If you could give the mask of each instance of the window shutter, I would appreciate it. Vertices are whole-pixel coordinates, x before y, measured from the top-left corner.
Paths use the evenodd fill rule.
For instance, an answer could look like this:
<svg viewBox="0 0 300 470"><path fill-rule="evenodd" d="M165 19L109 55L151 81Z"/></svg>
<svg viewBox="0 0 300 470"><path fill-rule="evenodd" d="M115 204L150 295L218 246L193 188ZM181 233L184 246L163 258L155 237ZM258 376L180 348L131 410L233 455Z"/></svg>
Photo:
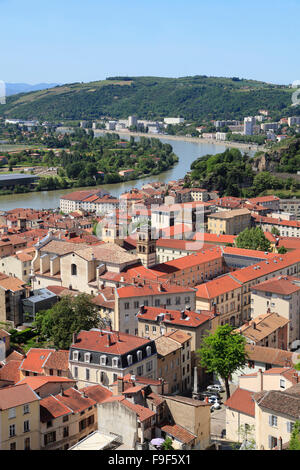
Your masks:
<svg viewBox="0 0 300 470"><path fill-rule="evenodd" d="M272 436L269 435L268 437L268 441L269 449L272 449Z"/></svg>
<svg viewBox="0 0 300 470"><path fill-rule="evenodd" d="M272 415L269 415L269 425L272 426Z"/></svg>

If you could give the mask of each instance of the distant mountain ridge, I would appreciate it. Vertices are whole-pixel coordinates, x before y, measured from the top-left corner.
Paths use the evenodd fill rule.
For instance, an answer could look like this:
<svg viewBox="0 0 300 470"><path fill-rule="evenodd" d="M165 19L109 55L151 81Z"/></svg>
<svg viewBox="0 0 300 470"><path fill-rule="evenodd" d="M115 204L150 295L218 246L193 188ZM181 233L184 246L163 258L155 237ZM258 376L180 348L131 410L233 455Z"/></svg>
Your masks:
<svg viewBox="0 0 300 470"><path fill-rule="evenodd" d="M6 88L6 95L9 96L21 93L25 93L42 90L55 87L61 84L56 83L42 83L31 85L32 84L20 83L7 83L5 84Z"/></svg>
<svg viewBox="0 0 300 470"><path fill-rule="evenodd" d="M13 118L47 120L78 120L85 119L92 120L107 116L120 119L124 119L131 115L137 115L139 119L159 120L165 117L174 116L181 116L187 120L195 121L221 119L236 119L241 120L246 116L256 116L261 109L267 109L273 119L300 114L300 107L291 107L293 88L283 85L278 85L235 77L210 77L203 75L192 76L177 78L153 77L110 77L105 80L83 83L74 83L57 86L42 90L17 95L7 96L6 105L0 105L0 116Z"/></svg>

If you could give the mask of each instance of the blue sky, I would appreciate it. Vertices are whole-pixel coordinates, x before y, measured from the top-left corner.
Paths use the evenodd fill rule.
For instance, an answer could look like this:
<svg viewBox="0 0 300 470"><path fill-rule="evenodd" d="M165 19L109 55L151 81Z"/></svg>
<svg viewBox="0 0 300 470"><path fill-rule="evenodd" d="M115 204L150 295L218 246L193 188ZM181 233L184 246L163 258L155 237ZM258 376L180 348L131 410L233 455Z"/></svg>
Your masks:
<svg viewBox="0 0 300 470"><path fill-rule="evenodd" d="M300 79L299 36L300 0L247 0L215 0L211 1L195 0L50 0L0 0L0 79L9 82L22 82L31 83L48 82L65 83L97 80L116 75L139 76L143 75L175 77L200 74L212 76L233 76L287 84Z"/></svg>

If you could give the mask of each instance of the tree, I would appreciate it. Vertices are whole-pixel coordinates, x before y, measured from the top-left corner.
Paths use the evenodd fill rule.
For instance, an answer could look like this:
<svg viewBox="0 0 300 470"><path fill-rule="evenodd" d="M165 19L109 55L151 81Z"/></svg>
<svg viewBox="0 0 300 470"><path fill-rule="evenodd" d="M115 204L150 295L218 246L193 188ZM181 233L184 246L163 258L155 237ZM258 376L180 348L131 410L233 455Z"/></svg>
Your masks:
<svg viewBox="0 0 300 470"><path fill-rule="evenodd" d="M162 444L162 449L165 450L174 450L173 445L172 447L173 442L171 438L169 437L168 436Z"/></svg>
<svg viewBox="0 0 300 470"><path fill-rule="evenodd" d="M288 450L300 450L300 421L297 420L294 424L290 439L289 446Z"/></svg>
<svg viewBox="0 0 300 470"><path fill-rule="evenodd" d="M236 247L257 250L266 251L270 251L271 244L269 240L265 236L261 228L260 227L252 228L251 229L247 228L240 233L237 237L235 241Z"/></svg>
<svg viewBox="0 0 300 470"><path fill-rule="evenodd" d="M279 255L280 254L284 254L287 253L287 249L283 246L280 246L277 251Z"/></svg>
<svg viewBox="0 0 300 470"><path fill-rule="evenodd" d="M75 297L67 296L63 298L50 309L46 311L37 313L35 324L39 334L46 339L50 339L57 348L64 349L68 349L72 341L73 333L77 333L83 330L88 330L99 327L104 326L103 322L99 316L97 307L92 301L92 297L82 292Z"/></svg>
<svg viewBox="0 0 300 470"><path fill-rule="evenodd" d="M271 233L276 236L280 236L280 232L277 227L273 226L271 230Z"/></svg>
<svg viewBox="0 0 300 470"><path fill-rule="evenodd" d="M199 358L201 366L205 368L209 372L218 374L224 381L226 391L227 399L230 397L229 381L231 374L246 364L247 360L247 355L245 349L246 339L241 335L233 333L233 327L227 324L218 327L215 332L204 338L201 348L196 351Z"/></svg>

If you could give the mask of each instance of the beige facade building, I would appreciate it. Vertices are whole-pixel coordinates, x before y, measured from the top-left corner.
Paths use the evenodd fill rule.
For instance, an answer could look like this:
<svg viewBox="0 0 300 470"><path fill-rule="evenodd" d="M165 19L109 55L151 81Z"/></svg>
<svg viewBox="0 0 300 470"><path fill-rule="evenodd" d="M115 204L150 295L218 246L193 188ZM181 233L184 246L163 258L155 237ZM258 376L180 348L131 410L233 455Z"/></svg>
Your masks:
<svg viewBox="0 0 300 470"><path fill-rule="evenodd" d="M34 248L27 248L20 252L18 252L14 255L5 257L1 259L0 264L0 271L5 274L9 276L13 276L18 278L27 283L30 281L31 268L31 264L35 250Z"/></svg>
<svg viewBox="0 0 300 470"><path fill-rule="evenodd" d="M261 312L265 312L271 309L272 311L280 313L280 316L289 320L288 333L288 347L290 348L292 343L300 338L300 279L290 276L278 276L256 285L252 288L251 297L251 315L254 320Z"/></svg>
<svg viewBox="0 0 300 470"><path fill-rule="evenodd" d="M251 212L247 209L238 209L234 210L228 211L223 211L208 215L208 232L211 233L221 235L221 234L232 235L237 235L246 228L250 227L251 221Z"/></svg>
<svg viewBox="0 0 300 470"><path fill-rule="evenodd" d="M39 405L40 397L26 384L0 388L0 450L40 450L39 428L40 420L39 412L40 410Z"/></svg>
<svg viewBox="0 0 300 470"><path fill-rule="evenodd" d="M242 335L246 338L247 343L274 348L287 349L288 325L289 321L275 312L270 312L258 316L252 321L248 321L236 330L233 331Z"/></svg>

